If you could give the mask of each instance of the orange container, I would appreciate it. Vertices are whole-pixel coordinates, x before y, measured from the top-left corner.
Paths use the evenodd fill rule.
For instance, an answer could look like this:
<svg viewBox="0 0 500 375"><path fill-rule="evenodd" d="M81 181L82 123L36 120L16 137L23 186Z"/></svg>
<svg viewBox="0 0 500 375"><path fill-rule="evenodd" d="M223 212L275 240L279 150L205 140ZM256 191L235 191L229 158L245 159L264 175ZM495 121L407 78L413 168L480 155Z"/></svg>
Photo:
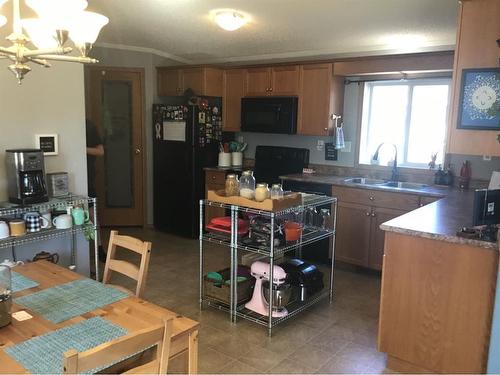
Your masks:
<svg viewBox="0 0 500 375"><path fill-rule="evenodd" d="M287 242L291 242L298 241L300 238L302 231L302 226L300 223L294 222L286 222L284 226L285 232L285 238Z"/></svg>

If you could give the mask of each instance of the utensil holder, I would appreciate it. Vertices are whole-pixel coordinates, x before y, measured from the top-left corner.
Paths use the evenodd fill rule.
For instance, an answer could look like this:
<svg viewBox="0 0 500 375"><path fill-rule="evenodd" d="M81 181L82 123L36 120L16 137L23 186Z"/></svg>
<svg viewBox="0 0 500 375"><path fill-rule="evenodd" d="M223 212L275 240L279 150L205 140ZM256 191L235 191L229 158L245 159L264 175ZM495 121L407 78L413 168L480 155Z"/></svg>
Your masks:
<svg viewBox="0 0 500 375"><path fill-rule="evenodd" d="M234 167L241 167L243 164L243 153L241 152L232 152L231 155L231 165Z"/></svg>
<svg viewBox="0 0 500 375"><path fill-rule="evenodd" d="M221 152L218 157L218 166L221 167L231 167L231 153L227 153Z"/></svg>

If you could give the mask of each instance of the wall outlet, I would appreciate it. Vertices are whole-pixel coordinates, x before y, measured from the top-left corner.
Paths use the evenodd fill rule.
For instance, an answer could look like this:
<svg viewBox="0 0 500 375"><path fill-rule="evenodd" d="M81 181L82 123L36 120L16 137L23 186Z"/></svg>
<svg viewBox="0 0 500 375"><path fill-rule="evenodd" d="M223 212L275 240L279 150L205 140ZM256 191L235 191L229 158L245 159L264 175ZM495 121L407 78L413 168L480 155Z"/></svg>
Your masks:
<svg viewBox="0 0 500 375"><path fill-rule="evenodd" d="M492 159L491 155L483 155L483 161L491 161Z"/></svg>
<svg viewBox="0 0 500 375"><path fill-rule="evenodd" d="M347 153L351 152L352 144L352 142L350 141L346 141L344 142L345 146L344 148L339 151Z"/></svg>
<svg viewBox="0 0 500 375"><path fill-rule="evenodd" d="M317 145L316 147L318 151L323 151L324 149L325 144L323 140L319 140L317 141Z"/></svg>

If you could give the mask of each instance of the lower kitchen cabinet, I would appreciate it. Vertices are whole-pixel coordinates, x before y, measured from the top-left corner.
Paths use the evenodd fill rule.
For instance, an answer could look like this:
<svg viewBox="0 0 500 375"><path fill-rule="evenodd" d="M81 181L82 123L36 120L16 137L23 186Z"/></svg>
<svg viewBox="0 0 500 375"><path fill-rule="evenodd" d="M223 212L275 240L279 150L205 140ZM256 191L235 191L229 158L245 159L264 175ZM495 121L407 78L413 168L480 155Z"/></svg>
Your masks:
<svg viewBox="0 0 500 375"><path fill-rule="evenodd" d="M364 205L348 203L339 203L338 206L337 223L336 244L335 258L341 261L362 266L367 266L369 258L370 239L371 223L370 208Z"/></svg>

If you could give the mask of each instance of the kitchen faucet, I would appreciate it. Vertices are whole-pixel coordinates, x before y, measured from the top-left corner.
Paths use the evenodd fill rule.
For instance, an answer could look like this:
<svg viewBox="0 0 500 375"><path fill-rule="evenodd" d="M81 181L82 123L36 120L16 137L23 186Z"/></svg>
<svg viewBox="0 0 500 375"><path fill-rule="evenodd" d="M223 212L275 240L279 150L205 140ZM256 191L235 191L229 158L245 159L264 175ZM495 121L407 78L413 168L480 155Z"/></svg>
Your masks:
<svg viewBox="0 0 500 375"><path fill-rule="evenodd" d="M390 143L382 142L377 148L373 156L372 160L378 161L379 153L379 151L382 145L387 144L392 145L394 149L394 162L392 170L391 181L398 181L399 175L397 165L397 148L395 144Z"/></svg>

